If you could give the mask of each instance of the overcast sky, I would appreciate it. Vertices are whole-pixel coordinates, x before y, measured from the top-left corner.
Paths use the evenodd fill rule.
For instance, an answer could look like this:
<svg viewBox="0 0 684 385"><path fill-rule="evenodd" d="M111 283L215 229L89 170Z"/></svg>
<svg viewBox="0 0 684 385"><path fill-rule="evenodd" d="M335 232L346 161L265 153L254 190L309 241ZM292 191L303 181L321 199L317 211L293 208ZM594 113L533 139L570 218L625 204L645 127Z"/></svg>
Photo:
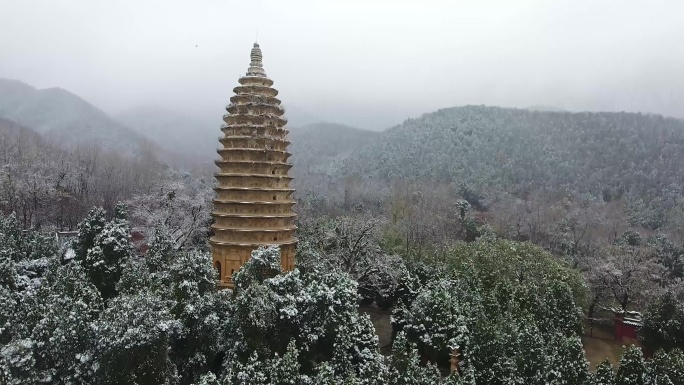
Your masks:
<svg viewBox="0 0 684 385"><path fill-rule="evenodd" d="M574 110L619 110L652 112L684 117L684 1L512 0L331 1L131 0L0 0L0 77L16 79L40 88L61 86L113 114L140 105L155 105L219 120L238 78L246 72L251 46L258 34L267 74L274 80L284 104L324 119L377 130L439 108L469 104L480 104L519 107L542 105Z"/></svg>

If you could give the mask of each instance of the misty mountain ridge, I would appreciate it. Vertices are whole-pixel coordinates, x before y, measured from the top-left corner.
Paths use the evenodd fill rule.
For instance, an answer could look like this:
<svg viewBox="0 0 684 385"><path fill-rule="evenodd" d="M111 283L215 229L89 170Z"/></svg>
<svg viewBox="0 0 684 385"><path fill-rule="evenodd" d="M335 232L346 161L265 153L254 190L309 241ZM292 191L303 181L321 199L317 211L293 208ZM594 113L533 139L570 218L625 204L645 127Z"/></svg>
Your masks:
<svg viewBox="0 0 684 385"><path fill-rule="evenodd" d="M170 109L154 106L141 106L126 111L115 116L115 119L148 139L155 142L164 148L182 157L185 162L205 164L212 160L219 144L218 138L221 133L220 128L220 115L214 119L205 119Z"/></svg>
<svg viewBox="0 0 684 385"><path fill-rule="evenodd" d="M534 192L544 190L567 191L608 201L623 198L647 200L659 196L663 189L673 189L672 194L683 193L684 179L684 122L673 118L635 113L542 112L519 109L479 106L466 106L442 109L405 122L384 132L340 162L334 171L336 176L353 175L382 179L430 180L457 185L464 196L470 196L473 202L484 207L502 194L511 194L523 198Z"/></svg>
<svg viewBox="0 0 684 385"><path fill-rule="evenodd" d="M19 81L0 78L0 116L23 126L29 127L39 133L45 138L55 142L66 148L72 148L79 145L96 145L107 150L116 150L124 153L135 154L142 150L152 150L159 153L160 149L153 143L129 128L115 121L104 112L71 92L60 88L37 89Z"/></svg>
<svg viewBox="0 0 684 385"><path fill-rule="evenodd" d="M523 198L540 189L568 190L607 200L625 197L649 199L663 189L684 185L684 179L679 171L684 167L684 121L641 113L586 112L562 112L546 105L520 109L479 106L465 106L442 109L413 118L384 131L370 131L333 123L296 124L311 119L311 115L301 114L289 123L293 169L293 176L305 179L307 174L324 174L334 179L352 175L390 181L396 179L436 181L455 185L477 205L485 207L502 194L512 194ZM214 116L205 118L157 107L140 107L119 115L116 120L72 93L58 88L39 90L18 81L0 79L0 116L34 130L47 140L68 146L97 143L101 147L133 154L143 146L155 148L171 164L184 167L211 167L219 144L221 110Z"/></svg>
<svg viewBox="0 0 684 385"><path fill-rule="evenodd" d="M289 139L291 143L289 150L292 154L291 160L294 165L293 172L295 176L302 173L331 173L331 166L347 158L355 151L361 148L369 142L379 136L380 132L361 129L334 123L318 123L299 127L290 128Z"/></svg>
<svg viewBox="0 0 684 385"><path fill-rule="evenodd" d="M529 106L525 108L524 109L541 112L570 112L562 108L552 106L544 105L532 105L534 106Z"/></svg>
<svg viewBox="0 0 684 385"><path fill-rule="evenodd" d="M2 145L0 148L8 149L8 154L21 148L26 151L25 147L29 149L29 153L36 149L42 149L45 145L45 139L38 133L35 130L25 127L5 118L0 118L0 142ZM1 162L8 163L10 159L2 159ZM12 157L16 160L17 155L13 153ZM18 145L20 144L26 144L26 146Z"/></svg>

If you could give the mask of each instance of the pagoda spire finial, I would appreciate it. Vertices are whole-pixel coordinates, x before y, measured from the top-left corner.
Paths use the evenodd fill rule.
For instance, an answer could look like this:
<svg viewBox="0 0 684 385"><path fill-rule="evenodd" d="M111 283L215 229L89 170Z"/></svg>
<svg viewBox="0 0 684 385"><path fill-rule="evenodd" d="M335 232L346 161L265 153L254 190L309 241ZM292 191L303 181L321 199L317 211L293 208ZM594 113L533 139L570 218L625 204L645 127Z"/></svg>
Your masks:
<svg viewBox="0 0 684 385"><path fill-rule="evenodd" d="M258 43L255 42L251 51L250 57L251 59L250 65L247 72L247 76L252 76L267 77L263 69L262 57L262 52Z"/></svg>

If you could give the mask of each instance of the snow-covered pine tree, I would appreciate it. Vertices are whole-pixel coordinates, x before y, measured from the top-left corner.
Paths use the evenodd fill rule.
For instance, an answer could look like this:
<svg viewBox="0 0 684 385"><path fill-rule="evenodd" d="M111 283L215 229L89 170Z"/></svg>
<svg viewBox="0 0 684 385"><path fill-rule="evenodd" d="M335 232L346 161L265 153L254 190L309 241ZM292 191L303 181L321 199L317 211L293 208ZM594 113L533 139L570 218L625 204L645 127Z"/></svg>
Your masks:
<svg viewBox="0 0 684 385"><path fill-rule="evenodd" d="M116 285L120 278L123 267L132 254L133 248L130 237L130 227L128 221L124 219L116 218L104 224L94 237L92 241L92 248L88 249L83 263L91 280L100 291L103 299L107 300L116 296ZM99 214L93 220L94 224L88 222L81 228L91 230L99 228ZM82 249L88 245L79 242L77 248ZM90 238L90 232L86 238Z"/></svg>
<svg viewBox="0 0 684 385"><path fill-rule="evenodd" d="M474 315L467 303L462 300L464 296L474 294L464 292L468 287L451 280L440 280L430 283L424 287L415 299L406 315L405 323L403 330L410 341L416 343L420 352L427 355L432 362L441 363L448 361L451 349L458 348L464 349L468 344L468 318Z"/></svg>
<svg viewBox="0 0 684 385"><path fill-rule="evenodd" d="M548 383L556 385L582 385L589 384L591 380L591 375L589 371L589 364L586 358L581 339L577 336L567 336L559 332L549 343L549 349L551 365Z"/></svg>
<svg viewBox="0 0 684 385"><path fill-rule="evenodd" d="M92 381L93 352L96 336L90 324L96 320L103 309L103 302L97 289L88 279L85 271L79 264L71 263L57 268L49 273L37 293L38 302L36 309L40 318L31 332L31 339L34 344L34 353L38 374L42 382L58 384L85 383Z"/></svg>
<svg viewBox="0 0 684 385"><path fill-rule="evenodd" d="M187 251L177 252L172 262L168 267L167 276L160 292L167 301L171 313L182 326L182 332L172 335L172 357L184 382L197 380L198 376L210 369L220 353L221 331L227 317L231 316L230 292L225 290L219 291L217 286L211 256L205 252Z"/></svg>
<svg viewBox="0 0 684 385"><path fill-rule="evenodd" d="M517 366L517 374L524 383L532 385L535 384L541 385L546 383L550 367L550 362L551 358L547 350L541 334L531 318L521 318L515 322L518 323L517 332L515 336L511 336L511 340L514 340L519 353L512 357L516 362Z"/></svg>
<svg viewBox="0 0 684 385"><path fill-rule="evenodd" d="M299 373L300 365L298 361L299 353L295 342L291 341L288 345L286 352L282 357L276 357L270 361L270 367L269 371L271 375L271 384L288 385L296 385L300 384L300 375Z"/></svg>
<svg viewBox="0 0 684 385"><path fill-rule="evenodd" d="M571 289L568 284L560 281L553 281L546 289L544 293L541 308L544 312L543 316L539 318L547 321L541 324L546 327L544 331L553 333L558 332L562 333L567 336L578 335L582 330L582 312L579 306L576 305Z"/></svg>
<svg viewBox="0 0 684 385"><path fill-rule="evenodd" d="M599 364L596 369L594 376L594 385L615 385L615 371L611 363L606 359Z"/></svg>
<svg viewBox="0 0 684 385"><path fill-rule="evenodd" d="M684 306L677 296L675 292L671 290L667 290L659 297L655 301L651 302L645 311L643 325L639 330L639 336L645 347L654 350L662 349L669 350L675 348L684 349Z"/></svg>
<svg viewBox="0 0 684 385"><path fill-rule="evenodd" d="M78 225L78 237L72 246L75 252L76 259L82 263L85 262L88 251L94 247L95 238L102 230L106 222L106 211L101 207L97 207L90 210L88 214Z"/></svg>
<svg viewBox="0 0 684 385"><path fill-rule="evenodd" d="M238 272L236 272L233 278L235 286L235 290L238 291L245 289L253 283L260 283L267 278L276 276L282 272L280 251L278 246L263 247L263 246L253 251L248 262L243 265Z"/></svg>
<svg viewBox="0 0 684 385"><path fill-rule="evenodd" d="M172 337L181 330L181 326L172 316L163 300L156 295L144 291L136 294L119 296L111 300L108 307L94 324L93 328L98 337L95 349L96 367L96 378L98 383L105 384L145 383L154 384L175 384L179 380L176 368L170 357Z"/></svg>
<svg viewBox="0 0 684 385"><path fill-rule="evenodd" d="M653 385L665 382L665 377L674 384L684 384L684 355L680 349L676 348L669 352L661 350L656 353L648 364L649 372Z"/></svg>
<svg viewBox="0 0 684 385"><path fill-rule="evenodd" d="M626 349L620 360L615 383L617 385L643 385L647 384L647 369L641 349L634 345L633 345Z"/></svg>
<svg viewBox="0 0 684 385"><path fill-rule="evenodd" d="M421 365L418 349L415 344L410 342L404 332L399 332L396 337L392 349L392 356L388 376L388 383L392 385L431 385L439 383L440 379L440 374L435 365L431 364L425 366Z"/></svg>

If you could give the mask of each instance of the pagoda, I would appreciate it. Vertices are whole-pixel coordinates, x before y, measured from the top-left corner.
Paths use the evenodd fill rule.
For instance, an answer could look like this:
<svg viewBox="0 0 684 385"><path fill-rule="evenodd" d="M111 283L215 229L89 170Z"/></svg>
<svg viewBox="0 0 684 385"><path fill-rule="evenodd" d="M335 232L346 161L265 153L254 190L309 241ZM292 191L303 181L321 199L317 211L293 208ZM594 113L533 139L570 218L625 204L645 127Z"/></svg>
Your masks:
<svg viewBox="0 0 684 385"><path fill-rule="evenodd" d="M217 184L212 215L214 222L212 226L213 235L210 240L214 266L219 272L220 286L233 287L232 276L250 257L252 251L262 245L279 245L283 270L293 270L296 244L294 219L296 215L292 210L295 203L292 197L294 190L289 187L292 178L287 175L292 165L286 161L291 154L286 151L290 142L286 139L288 131L285 127L287 120L283 117L284 111L276 89L272 88L273 81L267 77L262 64L262 51L256 42L251 51L251 61L245 76L241 77L223 117L224 123L221 128L224 134L220 141L223 147L217 151L221 158L215 164L221 169L215 176Z"/></svg>

